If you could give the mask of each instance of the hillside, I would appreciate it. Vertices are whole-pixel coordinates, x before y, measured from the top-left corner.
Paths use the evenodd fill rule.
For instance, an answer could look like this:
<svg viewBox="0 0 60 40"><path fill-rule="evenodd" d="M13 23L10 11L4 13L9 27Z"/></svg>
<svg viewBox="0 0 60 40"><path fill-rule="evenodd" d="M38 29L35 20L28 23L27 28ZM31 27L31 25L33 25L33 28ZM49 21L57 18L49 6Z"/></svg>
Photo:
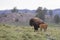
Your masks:
<svg viewBox="0 0 60 40"><path fill-rule="evenodd" d="M35 14L28 13L30 14L24 13L10 13L6 14L1 14L0 17L0 23L10 24L14 25L12 24L18 25L22 24L27 25L29 21L29 19L35 16Z"/></svg>
<svg viewBox="0 0 60 40"><path fill-rule="evenodd" d="M21 10L17 9L19 11L14 13L12 12L10 11L12 10L0 10L0 23L8 24L13 25L29 25L28 22L29 24L29 19L30 19L36 15L38 13L34 12L37 10L34 10L22 9ZM54 23L53 19L54 21L54 15L59 14L60 17L60 9L55 9L51 11L53 11L53 18L52 19L53 23ZM49 14L49 10L46 10L48 11L46 16L45 14L45 16L46 20L44 20L50 22L51 20L51 18Z"/></svg>
<svg viewBox="0 0 60 40"><path fill-rule="evenodd" d="M0 40L60 40L60 27L56 27L59 25L49 25L49 26L46 32L41 32L39 29L39 32L35 32L33 31L33 27L28 26L30 27L24 26L17 26L9 25L5 24L7 25L3 24L0 24Z"/></svg>

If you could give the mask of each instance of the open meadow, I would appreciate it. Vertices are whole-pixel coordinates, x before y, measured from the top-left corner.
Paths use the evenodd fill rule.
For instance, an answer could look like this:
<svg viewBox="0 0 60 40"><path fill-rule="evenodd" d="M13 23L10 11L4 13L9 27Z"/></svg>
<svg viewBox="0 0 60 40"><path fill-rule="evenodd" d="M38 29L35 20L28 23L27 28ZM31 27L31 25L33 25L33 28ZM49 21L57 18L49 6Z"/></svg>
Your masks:
<svg viewBox="0 0 60 40"><path fill-rule="evenodd" d="M52 24L48 25L48 28L46 32L41 31L43 32L40 31L40 29L38 32L34 32L34 31L33 27L28 26L30 27L26 26L17 26L4 24L0 24L0 40L60 40L60 25L53 24L55 25Z"/></svg>

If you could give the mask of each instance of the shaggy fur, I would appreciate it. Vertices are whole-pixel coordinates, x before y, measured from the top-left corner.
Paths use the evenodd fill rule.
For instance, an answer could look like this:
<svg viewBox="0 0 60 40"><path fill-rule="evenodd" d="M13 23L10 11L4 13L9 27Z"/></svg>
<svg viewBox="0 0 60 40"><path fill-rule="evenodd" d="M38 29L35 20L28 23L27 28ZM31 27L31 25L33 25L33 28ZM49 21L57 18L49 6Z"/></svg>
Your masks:
<svg viewBox="0 0 60 40"><path fill-rule="evenodd" d="M30 26L34 26L34 31L38 31L38 28L42 29L40 30L44 29L44 32L47 28L47 27L45 23L39 18L36 17L29 20L31 21L29 22ZM46 28L45 29L45 27L46 27Z"/></svg>

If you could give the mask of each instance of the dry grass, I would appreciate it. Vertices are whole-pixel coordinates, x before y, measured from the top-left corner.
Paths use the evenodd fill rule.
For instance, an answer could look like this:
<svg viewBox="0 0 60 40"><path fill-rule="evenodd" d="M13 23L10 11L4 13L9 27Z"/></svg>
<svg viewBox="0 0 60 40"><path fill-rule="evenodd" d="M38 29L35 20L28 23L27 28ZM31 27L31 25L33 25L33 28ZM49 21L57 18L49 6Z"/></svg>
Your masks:
<svg viewBox="0 0 60 40"><path fill-rule="evenodd" d="M28 26L17 26L17 27L16 26L9 26L9 25L5 25L5 24L4 25L3 24L0 25L0 40L47 40L47 34L50 35L51 38L54 38L55 40L60 40L60 27L55 27L53 25L51 27L48 27L47 31L46 32L42 32L40 30L38 32L34 32L33 27L28 27ZM50 26L50 25L49 26Z"/></svg>

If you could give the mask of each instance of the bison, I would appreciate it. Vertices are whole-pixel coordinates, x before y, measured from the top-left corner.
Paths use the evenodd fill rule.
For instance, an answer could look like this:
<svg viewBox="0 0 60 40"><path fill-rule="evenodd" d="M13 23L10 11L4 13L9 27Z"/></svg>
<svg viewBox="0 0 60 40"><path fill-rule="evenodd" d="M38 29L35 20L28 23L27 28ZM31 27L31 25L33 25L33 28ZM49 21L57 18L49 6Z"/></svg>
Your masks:
<svg viewBox="0 0 60 40"><path fill-rule="evenodd" d="M41 32L43 28L45 32L47 28L47 24L43 22L40 18L36 17L33 18L31 18L29 24L31 25L29 26L34 26L34 31L38 31L38 28L40 28Z"/></svg>
<svg viewBox="0 0 60 40"><path fill-rule="evenodd" d="M41 24L39 25L41 32L43 28L44 29L44 33L47 29L47 25L48 26L45 22L44 24Z"/></svg>

